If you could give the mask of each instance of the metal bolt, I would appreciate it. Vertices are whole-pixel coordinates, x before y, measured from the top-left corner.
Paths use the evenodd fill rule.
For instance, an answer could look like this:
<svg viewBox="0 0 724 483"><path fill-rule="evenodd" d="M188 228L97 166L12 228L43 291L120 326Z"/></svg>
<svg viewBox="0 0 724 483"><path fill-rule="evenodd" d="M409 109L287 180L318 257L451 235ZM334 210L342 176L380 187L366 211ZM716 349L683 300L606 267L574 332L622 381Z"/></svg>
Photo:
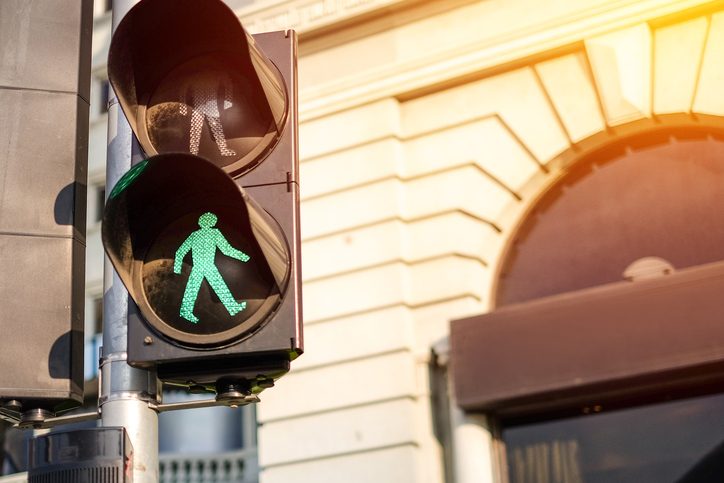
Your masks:
<svg viewBox="0 0 724 483"><path fill-rule="evenodd" d="M146 336L143 341L143 342L145 345L149 345L153 343L153 338L150 336Z"/></svg>

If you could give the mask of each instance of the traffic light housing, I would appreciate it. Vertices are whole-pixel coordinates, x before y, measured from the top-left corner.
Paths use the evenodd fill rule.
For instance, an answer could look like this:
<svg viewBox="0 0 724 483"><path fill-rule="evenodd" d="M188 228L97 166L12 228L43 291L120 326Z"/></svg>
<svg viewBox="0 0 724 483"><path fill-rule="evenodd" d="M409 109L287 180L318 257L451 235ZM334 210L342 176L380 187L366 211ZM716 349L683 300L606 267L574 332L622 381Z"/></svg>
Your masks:
<svg viewBox="0 0 724 483"><path fill-rule="evenodd" d="M0 193L0 302L0 418L36 422L80 405L83 400L83 366L88 126L93 15L93 1L87 0L70 2L2 0L0 6L0 169L3 178Z"/></svg>
<svg viewBox="0 0 724 483"><path fill-rule="evenodd" d="M122 109L148 158L131 169L110 192L103 219L103 241L107 252L134 302L128 309L128 363L140 367L155 367L161 380L173 384L217 390L229 382L260 391L289 369L289 363L302 352L296 97L296 37L292 31L267 33L253 37L246 33L235 14L219 0L143 0L128 12L114 33L109 54L109 77Z"/></svg>

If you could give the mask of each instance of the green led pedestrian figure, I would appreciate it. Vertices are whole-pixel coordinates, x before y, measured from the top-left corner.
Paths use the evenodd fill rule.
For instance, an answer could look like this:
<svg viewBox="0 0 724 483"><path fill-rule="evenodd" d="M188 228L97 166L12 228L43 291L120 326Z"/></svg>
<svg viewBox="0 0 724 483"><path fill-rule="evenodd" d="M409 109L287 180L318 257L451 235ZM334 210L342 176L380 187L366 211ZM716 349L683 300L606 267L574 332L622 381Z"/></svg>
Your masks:
<svg viewBox="0 0 724 483"><path fill-rule="evenodd" d="M217 216L209 211L200 216L198 222L200 228L189 235L176 252L174 264L174 274L180 274L184 257L191 251L193 264L181 303L180 316L189 321L195 323L199 320L193 313L194 308L202 282L205 278L232 317L246 308L246 302L237 302L232 294L215 264L215 256L217 248L225 255L246 263L251 257L231 246L219 229L215 228Z"/></svg>

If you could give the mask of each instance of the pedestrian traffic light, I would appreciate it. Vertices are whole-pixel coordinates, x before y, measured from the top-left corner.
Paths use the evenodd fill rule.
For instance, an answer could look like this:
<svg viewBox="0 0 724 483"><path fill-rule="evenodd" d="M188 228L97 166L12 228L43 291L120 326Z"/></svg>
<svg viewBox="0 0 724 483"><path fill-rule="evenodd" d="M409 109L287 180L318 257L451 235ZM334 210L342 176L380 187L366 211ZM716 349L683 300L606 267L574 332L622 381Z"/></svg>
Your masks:
<svg viewBox="0 0 724 483"><path fill-rule="evenodd" d="M140 367L155 367L161 380L169 383L216 391L221 398L249 390L260 390L289 369L289 362L302 352L298 212L298 168L296 138L296 37L292 31L248 35L232 11L219 0L142 0L125 15L111 41L108 66L110 82L147 158L130 169L111 191L104 211L102 235L105 249L135 304L129 308L128 363Z"/></svg>

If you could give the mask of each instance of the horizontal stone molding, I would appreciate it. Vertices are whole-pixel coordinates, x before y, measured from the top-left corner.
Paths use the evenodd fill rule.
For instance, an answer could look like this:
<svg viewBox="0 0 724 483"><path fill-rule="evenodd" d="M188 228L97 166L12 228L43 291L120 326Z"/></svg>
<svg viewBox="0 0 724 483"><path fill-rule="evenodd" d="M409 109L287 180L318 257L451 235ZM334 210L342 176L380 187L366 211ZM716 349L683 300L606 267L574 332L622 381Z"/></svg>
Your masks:
<svg viewBox="0 0 724 483"><path fill-rule="evenodd" d="M303 461L322 457L339 456L366 450L371 450L404 444L414 444L416 439L415 400L402 398L336 411L299 417L277 423L268 421L264 426L264 437L260 442L260 453L265 457L259 462L263 466L268 467L281 464Z"/></svg>

